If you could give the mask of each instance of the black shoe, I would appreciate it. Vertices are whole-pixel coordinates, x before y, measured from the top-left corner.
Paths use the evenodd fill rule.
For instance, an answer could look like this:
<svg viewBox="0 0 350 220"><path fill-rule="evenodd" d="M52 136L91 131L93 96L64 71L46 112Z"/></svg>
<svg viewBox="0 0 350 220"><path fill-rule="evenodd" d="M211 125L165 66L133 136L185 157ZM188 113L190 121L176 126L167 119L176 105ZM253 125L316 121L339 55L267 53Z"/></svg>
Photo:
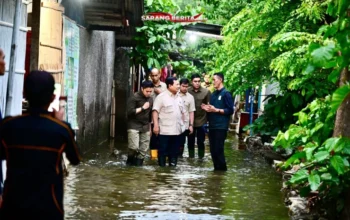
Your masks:
<svg viewBox="0 0 350 220"><path fill-rule="evenodd" d="M169 158L169 166L176 166L177 164L177 158Z"/></svg>
<svg viewBox="0 0 350 220"><path fill-rule="evenodd" d="M214 167L214 171L227 171L227 167L226 164L225 164L218 166Z"/></svg>
<svg viewBox="0 0 350 220"><path fill-rule="evenodd" d="M189 156L190 158L194 158L194 150L189 150Z"/></svg>
<svg viewBox="0 0 350 220"><path fill-rule="evenodd" d="M143 164L144 159L135 158L134 164L136 165L134 166L142 166Z"/></svg>
<svg viewBox="0 0 350 220"><path fill-rule="evenodd" d="M133 155L128 155L127 162L126 160L126 165L131 165L129 166L134 165L135 156Z"/></svg>
<svg viewBox="0 0 350 220"><path fill-rule="evenodd" d="M205 154L205 151L203 150L198 150L198 155L199 159L203 159Z"/></svg>
<svg viewBox="0 0 350 220"><path fill-rule="evenodd" d="M166 157L164 156L158 156L158 162L159 166L164 167L165 167L166 163Z"/></svg>

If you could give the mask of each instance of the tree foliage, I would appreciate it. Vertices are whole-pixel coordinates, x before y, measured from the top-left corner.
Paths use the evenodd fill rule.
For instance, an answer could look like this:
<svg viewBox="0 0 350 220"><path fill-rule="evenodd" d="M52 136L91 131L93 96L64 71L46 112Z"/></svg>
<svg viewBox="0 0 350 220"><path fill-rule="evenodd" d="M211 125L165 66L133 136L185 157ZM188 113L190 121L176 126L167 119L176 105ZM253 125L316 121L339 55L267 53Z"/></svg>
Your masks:
<svg viewBox="0 0 350 220"><path fill-rule="evenodd" d="M242 92L249 88L261 87L262 84L277 83L280 89L279 94L271 97L263 116L257 120L250 128L259 133L272 134L280 129L274 146L292 149L295 153L283 166L287 168L294 164L299 164L302 168L290 179L290 184L303 187L306 196L311 191L319 191L319 196L324 198L337 197L349 185L349 147L350 141L344 137L332 137L335 116L338 108L345 99L350 95L349 82L339 77L342 70L349 68L350 50L350 2L342 0L270 0L263 1L254 0L226 6L233 10L234 14L223 27L224 42L215 44L205 50L213 60L208 62L206 67L210 67L212 72L221 71L225 74L226 86L238 93ZM220 1L206 0L208 4L220 8ZM337 89L337 83L343 80L342 87ZM220 15L213 13L212 18Z"/></svg>
<svg viewBox="0 0 350 220"><path fill-rule="evenodd" d="M143 65L142 66L146 69L153 67L159 68L171 62L169 58L169 53L177 50L183 40L185 33L185 31L182 24L161 20L158 21L145 21L142 27L137 28L138 35L134 39L136 43L136 46L130 55L134 63ZM154 12L164 12L179 16L185 16L193 15L201 9L194 10L190 7L181 8L176 2L175 0L145 0L145 13ZM191 63L185 63L181 64L184 65L188 68L191 68Z"/></svg>

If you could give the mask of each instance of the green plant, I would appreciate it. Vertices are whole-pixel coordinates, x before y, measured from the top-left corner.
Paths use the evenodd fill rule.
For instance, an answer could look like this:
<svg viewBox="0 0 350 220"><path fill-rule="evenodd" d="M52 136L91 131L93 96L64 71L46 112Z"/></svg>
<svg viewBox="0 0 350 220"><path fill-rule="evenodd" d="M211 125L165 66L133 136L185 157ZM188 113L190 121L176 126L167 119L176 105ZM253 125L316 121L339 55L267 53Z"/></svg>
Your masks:
<svg viewBox="0 0 350 220"><path fill-rule="evenodd" d="M182 24L164 20L162 21L144 21L143 26L136 29L138 34L134 39L136 44L136 46L130 54L133 62L137 64L140 64L146 69L153 67L159 68L170 62L169 53L177 50L182 41L185 34L185 31ZM179 16L181 15L188 16L201 11L201 7L194 10L190 7L186 7L182 10L174 0L145 0L145 13L154 12L164 12Z"/></svg>

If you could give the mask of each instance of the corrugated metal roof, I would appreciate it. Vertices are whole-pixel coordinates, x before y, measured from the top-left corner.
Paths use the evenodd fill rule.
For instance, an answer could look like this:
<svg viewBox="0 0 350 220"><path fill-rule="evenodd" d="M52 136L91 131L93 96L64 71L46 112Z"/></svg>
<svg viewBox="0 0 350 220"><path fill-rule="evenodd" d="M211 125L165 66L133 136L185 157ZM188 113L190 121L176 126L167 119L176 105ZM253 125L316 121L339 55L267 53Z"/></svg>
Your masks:
<svg viewBox="0 0 350 220"><path fill-rule="evenodd" d="M142 24L140 23L143 10L143 0L87 0L83 2L84 13L86 24L89 26L94 27L100 30L104 28L108 29L119 28L119 27L126 28L130 26L132 27Z"/></svg>

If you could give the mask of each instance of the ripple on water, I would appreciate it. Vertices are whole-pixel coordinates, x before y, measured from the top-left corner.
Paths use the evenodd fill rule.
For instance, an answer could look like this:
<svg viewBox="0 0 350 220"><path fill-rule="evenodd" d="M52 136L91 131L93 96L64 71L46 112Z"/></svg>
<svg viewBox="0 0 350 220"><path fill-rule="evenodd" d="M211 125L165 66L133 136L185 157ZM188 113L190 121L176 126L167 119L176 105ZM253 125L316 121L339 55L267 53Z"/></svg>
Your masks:
<svg viewBox="0 0 350 220"><path fill-rule="evenodd" d="M246 151L233 150L238 148L231 145L237 144L237 140L230 138L225 144L225 152L229 170L225 173L213 171L210 153L206 151L206 157L202 160L186 158L179 159L177 168L159 168L156 160L146 159L144 167L130 167L125 165L126 153L126 146L118 144L118 149L111 152L108 145L104 148L98 148L99 152L93 152L89 155L85 155L86 162L71 170L65 182L65 203L66 219L184 219L288 219L287 210L284 206L282 194L279 192L281 187L281 178L261 158L249 155Z"/></svg>

